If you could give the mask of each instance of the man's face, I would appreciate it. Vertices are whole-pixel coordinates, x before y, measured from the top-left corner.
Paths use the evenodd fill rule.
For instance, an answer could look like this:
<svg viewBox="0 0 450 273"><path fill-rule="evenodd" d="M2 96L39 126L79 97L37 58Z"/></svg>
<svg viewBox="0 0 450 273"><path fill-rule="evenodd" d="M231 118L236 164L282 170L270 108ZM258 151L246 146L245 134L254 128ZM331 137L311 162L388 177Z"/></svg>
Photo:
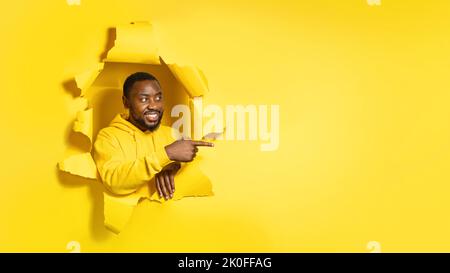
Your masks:
<svg viewBox="0 0 450 273"><path fill-rule="evenodd" d="M140 129L144 131L148 130L153 131L159 127L163 114L163 102L162 91L158 83L153 80L144 80L142 81L138 81L134 83L127 98L123 97L124 106L129 109L130 115L128 120Z"/></svg>

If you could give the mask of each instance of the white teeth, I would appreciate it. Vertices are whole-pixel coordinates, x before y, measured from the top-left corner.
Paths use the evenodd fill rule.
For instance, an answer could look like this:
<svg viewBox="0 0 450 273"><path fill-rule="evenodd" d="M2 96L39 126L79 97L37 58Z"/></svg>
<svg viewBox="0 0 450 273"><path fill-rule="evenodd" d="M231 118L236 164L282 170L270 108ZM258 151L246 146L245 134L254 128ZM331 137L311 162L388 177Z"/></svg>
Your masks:
<svg viewBox="0 0 450 273"><path fill-rule="evenodd" d="M158 114L156 113L148 113L145 115L152 119L157 119L158 118Z"/></svg>

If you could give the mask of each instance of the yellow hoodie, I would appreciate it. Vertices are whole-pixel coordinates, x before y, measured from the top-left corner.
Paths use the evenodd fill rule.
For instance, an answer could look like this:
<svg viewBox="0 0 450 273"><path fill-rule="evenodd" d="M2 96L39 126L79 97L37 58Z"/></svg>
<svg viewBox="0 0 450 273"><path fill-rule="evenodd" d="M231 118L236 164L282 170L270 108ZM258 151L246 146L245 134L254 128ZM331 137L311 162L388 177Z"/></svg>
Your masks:
<svg viewBox="0 0 450 273"><path fill-rule="evenodd" d="M112 121L109 126L100 130L94 144L94 159L102 181L107 190L104 194L104 216L105 225L114 232L119 233L128 221L135 206L143 198L164 203L164 198L159 197L155 187L154 176L171 162L166 153L164 147L168 145L180 137L178 133L170 127L161 125L155 132L143 132L127 120L127 114L118 114ZM182 163L180 169L174 177L176 189L172 200L177 200L189 196L206 196L213 195L211 181L201 172L199 164L202 157L198 155L194 161L187 163Z"/></svg>
<svg viewBox="0 0 450 273"><path fill-rule="evenodd" d="M176 132L171 133L173 128L161 125L158 129L153 132L143 132L127 120L125 114L118 114L112 121L109 127L104 128L99 132L94 145L94 157L101 179L108 190L116 194L129 194L135 191L144 184L148 182L167 165L172 162L168 157L164 148L175 140Z"/></svg>

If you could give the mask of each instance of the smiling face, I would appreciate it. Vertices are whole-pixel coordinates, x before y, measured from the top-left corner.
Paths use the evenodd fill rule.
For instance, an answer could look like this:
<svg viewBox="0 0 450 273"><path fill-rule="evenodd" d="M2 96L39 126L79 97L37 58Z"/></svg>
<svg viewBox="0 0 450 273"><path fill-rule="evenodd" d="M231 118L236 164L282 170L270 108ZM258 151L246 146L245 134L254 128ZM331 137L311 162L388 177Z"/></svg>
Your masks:
<svg viewBox="0 0 450 273"><path fill-rule="evenodd" d="M129 109L129 121L134 125L143 131L147 130L152 131L156 130L159 126L162 118L164 109L163 106L163 102L162 91L157 81L153 80L141 80L134 83L131 88L128 96L123 96L123 102L125 107Z"/></svg>

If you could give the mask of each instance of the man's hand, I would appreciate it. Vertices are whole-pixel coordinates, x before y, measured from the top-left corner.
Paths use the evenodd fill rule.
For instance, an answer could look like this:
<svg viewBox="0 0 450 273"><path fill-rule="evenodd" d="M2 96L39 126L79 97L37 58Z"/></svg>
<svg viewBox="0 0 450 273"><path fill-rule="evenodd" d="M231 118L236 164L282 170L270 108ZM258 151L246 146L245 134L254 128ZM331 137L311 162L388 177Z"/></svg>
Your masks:
<svg viewBox="0 0 450 273"><path fill-rule="evenodd" d="M173 197L173 196L175 189L174 177L176 173L180 168L181 167L180 163L176 162L175 162L168 165L161 170L155 177L156 188L160 197L164 197L166 201L167 200Z"/></svg>
<svg viewBox="0 0 450 273"><path fill-rule="evenodd" d="M214 145L213 143L202 141L186 140L182 139L176 141L169 145L165 147L166 152L169 158L174 161L183 162L188 162L192 161L195 157L198 150L197 146L213 147Z"/></svg>

